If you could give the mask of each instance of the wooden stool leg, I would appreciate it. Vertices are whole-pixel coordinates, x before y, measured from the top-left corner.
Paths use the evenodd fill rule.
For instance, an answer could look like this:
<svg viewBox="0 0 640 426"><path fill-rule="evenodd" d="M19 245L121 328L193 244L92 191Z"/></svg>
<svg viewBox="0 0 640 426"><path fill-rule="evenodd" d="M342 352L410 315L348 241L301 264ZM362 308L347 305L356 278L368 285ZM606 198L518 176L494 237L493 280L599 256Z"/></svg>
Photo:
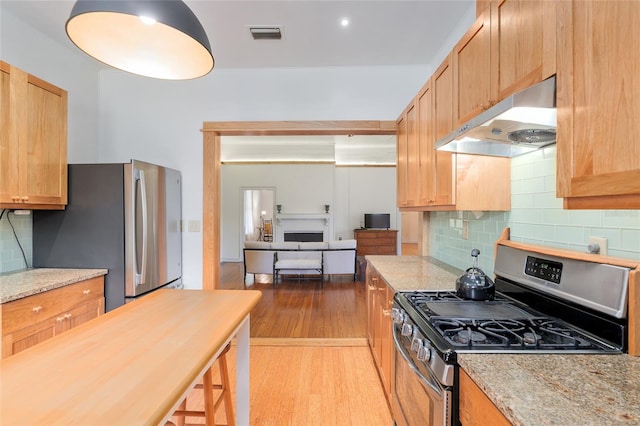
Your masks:
<svg viewBox="0 0 640 426"><path fill-rule="evenodd" d="M235 426L235 419L233 411L231 390L228 370L226 356L226 349L219 358L219 366L221 375L221 379L222 391L224 398L225 411L227 419L227 426Z"/></svg>
<svg viewBox="0 0 640 426"><path fill-rule="evenodd" d="M176 426L185 426L185 417L180 415L176 417L178 418L177 419ZM185 399L180 405L178 408L178 410L182 411L186 410L186 406L187 400Z"/></svg>
<svg viewBox="0 0 640 426"><path fill-rule="evenodd" d="M204 375L203 380L204 403L205 419L205 424L208 426L215 426L215 402L213 398L213 389L212 372L210 367Z"/></svg>
<svg viewBox="0 0 640 426"><path fill-rule="evenodd" d="M226 355L230 348L228 344L220 354L217 360L220 368L221 384L213 384L213 366L206 371L203 376L203 384L195 384L195 389L202 389L204 394L204 411L194 411L186 410L187 399L183 401L173 415L177 417L178 425L184 426L185 422L185 416L190 417L204 417L206 426L215 426L215 414L221 403L224 402L228 426L235 426L235 418L233 412L232 399ZM218 389L222 391L219 397L215 400L213 394L214 389Z"/></svg>

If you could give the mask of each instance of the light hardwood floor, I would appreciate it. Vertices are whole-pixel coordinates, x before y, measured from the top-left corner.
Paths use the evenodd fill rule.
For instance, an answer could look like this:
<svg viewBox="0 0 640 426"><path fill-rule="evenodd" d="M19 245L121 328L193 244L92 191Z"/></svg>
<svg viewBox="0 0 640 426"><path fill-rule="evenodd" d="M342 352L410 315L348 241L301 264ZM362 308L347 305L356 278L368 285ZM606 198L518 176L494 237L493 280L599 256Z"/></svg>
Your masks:
<svg viewBox="0 0 640 426"><path fill-rule="evenodd" d="M393 424L368 346L339 347L317 346L272 346L252 345L250 364L250 424L262 426L311 425L325 426L336 425L388 426ZM202 391L196 391L188 398L187 409L202 409ZM235 389L235 349L233 345L227 356L231 379L231 388ZM216 415L216 424L226 424L225 408L221 407ZM204 424L204 418L187 418L187 424ZM220 379L215 367L214 384Z"/></svg>
<svg viewBox="0 0 640 426"><path fill-rule="evenodd" d="M262 291L262 298L251 314L251 337L274 338L366 338L366 287L364 282L353 281L353 275L331 275L326 279L323 289L319 279L314 278L298 280L293 278L279 282L274 290L270 275L248 275L246 285L243 281L243 263L222 263L220 288L229 289L254 289Z"/></svg>
<svg viewBox="0 0 640 426"><path fill-rule="evenodd" d="M242 282L242 263L222 263L220 288L233 289L259 289L264 296L251 314L250 395L250 424L258 426L351 425L373 426L394 424L366 340L366 295L364 282L355 281L349 276L336 275L329 278L322 289L319 280L286 280L273 289L270 275L249 276L247 283ZM188 399L188 409L203 409L202 391L194 391ZM235 390L235 349L233 345L227 357L230 371L232 390ZM222 406L216 416L216 424L227 424ZM205 419L187 418L187 424L203 424ZM214 383L220 379L215 366Z"/></svg>

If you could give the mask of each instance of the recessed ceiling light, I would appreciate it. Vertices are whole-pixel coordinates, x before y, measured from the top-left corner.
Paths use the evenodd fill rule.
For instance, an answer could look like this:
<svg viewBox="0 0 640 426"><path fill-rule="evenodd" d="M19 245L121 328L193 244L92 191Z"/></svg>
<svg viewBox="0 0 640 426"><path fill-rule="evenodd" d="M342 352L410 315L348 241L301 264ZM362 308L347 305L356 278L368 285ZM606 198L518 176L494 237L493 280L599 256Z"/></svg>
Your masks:
<svg viewBox="0 0 640 426"><path fill-rule="evenodd" d="M340 22L341 26L345 27L349 26L350 21L349 20L348 18L342 18Z"/></svg>

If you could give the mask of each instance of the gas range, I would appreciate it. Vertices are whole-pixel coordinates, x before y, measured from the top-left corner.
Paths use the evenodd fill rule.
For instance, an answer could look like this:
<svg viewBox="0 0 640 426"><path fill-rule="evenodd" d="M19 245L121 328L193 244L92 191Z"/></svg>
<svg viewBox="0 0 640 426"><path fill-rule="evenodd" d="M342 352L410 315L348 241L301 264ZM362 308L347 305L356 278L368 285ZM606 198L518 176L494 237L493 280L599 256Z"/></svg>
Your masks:
<svg viewBox="0 0 640 426"><path fill-rule="evenodd" d="M393 314L396 323L409 323L399 312L412 312L414 317L413 322L416 328L429 335L431 346L435 347L443 358L453 361L456 353L487 352L515 353L524 351L542 353L622 353L624 341L617 340L622 336L621 323L605 323L591 317L596 333L603 329L609 330L613 324L613 342L581 329L564 320L547 315L526 305L501 295L490 301L474 301L462 299L453 292L432 292L418 291L416 292L401 292L396 295L397 309ZM508 284L498 280L498 287ZM584 315L579 310L572 315ZM405 326L404 334L409 332Z"/></svg>
<svg viewBox="0 0 640 426"><path fill-rule="evenodd" d="M395 421L399 424L430 424L457 425L458 378L457 355L466 353L589 354L619 354L626 351L628 330L627 307L629 268L582 259L578 256L559 257L557 249L549 253L539 250L533 251L523 245L498 245L495 266L495 299L482 301L466 300L453 291L413 291L395 293L392 312L395 353L395 384L394 405L401 414ZM425 406L436 407L432 410L419 410L407 408L406 401L422 400ZM416 389L424 389L423 395Z"/></svg>

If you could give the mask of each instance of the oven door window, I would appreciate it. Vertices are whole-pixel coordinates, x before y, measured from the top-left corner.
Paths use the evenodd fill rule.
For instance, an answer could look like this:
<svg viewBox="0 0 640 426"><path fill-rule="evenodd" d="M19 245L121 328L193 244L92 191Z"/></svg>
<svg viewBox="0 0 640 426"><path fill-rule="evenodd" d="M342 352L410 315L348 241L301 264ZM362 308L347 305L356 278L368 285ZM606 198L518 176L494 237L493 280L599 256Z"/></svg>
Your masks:
<svg viewBox="0 0 640 426"><path fill-rule="evenodd" d="M395 415L397 425L448 425L450 421L450 406L451 391L445 388L430 374L429 369L418 372L413 362L409 357L409 361L402 352L404 348L396 346L395 355L395 384L394 407L398 408L400 412Z"/></svg>

